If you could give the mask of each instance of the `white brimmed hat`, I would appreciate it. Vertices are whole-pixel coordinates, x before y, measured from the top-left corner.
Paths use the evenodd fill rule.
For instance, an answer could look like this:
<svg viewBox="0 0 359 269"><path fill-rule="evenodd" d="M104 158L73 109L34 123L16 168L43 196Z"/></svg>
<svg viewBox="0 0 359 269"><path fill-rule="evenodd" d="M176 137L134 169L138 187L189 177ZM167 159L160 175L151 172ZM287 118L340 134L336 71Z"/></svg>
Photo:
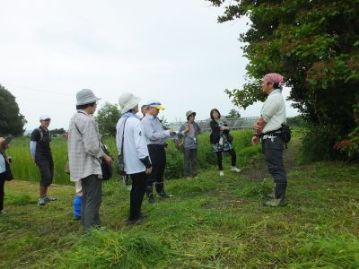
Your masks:
<svg viewBox="0 0 359 269"><path fill-rule="evenodd" d="M122 114L127 112L134 108L139 104L141 99L140 98L135 96L131 93L125 93L121 95L119 99L119 104L121 108L121 112Z"/></svg>
<svg viewBox="0 0 359 269"><path fill-rule="evenodd" d="M76 97L77 101L77 105L85 105L93 103L96 103L101 98L97 98L94 94L92 90L86 89L82 89L84 90L78 91Z"/></svg>

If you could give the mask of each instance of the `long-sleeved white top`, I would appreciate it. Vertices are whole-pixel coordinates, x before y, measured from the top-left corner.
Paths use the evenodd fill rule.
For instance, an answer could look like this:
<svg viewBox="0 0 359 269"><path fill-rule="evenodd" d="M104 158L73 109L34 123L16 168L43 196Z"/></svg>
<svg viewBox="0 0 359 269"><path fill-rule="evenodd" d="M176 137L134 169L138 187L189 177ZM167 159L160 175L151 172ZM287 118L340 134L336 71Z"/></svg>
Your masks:
<svg viewBox="0 0 359 269"><path fill-rule="evenodd" d="M122 117L121 117L117 124L116 131L116 141L118 152L118 154L121 154L122 146L122 142L123 132L124 130L124 143L123 152L125 168L125 172L130 175L139 173L144 172L146 168L142 160L149 156L146 139L142 128L140 119L133 114L127 113ZM125 132L124 129L124 124L125 126Z"/></svg>

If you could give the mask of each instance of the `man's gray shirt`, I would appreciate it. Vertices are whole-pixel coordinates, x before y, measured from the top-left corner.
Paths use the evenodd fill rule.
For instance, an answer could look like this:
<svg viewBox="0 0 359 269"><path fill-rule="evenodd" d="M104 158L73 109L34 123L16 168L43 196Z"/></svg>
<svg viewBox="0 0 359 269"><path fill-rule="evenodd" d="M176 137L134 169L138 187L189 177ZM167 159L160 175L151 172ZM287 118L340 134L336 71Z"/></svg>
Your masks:
<svg viewBox="0 0 359 269"><path fill-rule="evenodd" d="M169 130L164 130L162 124L158 118L151 115L146 115L142 120L141 122L143 131L144 131L148 146L149 145L164 145L167 139L171 137L170 132Z"/></svg>

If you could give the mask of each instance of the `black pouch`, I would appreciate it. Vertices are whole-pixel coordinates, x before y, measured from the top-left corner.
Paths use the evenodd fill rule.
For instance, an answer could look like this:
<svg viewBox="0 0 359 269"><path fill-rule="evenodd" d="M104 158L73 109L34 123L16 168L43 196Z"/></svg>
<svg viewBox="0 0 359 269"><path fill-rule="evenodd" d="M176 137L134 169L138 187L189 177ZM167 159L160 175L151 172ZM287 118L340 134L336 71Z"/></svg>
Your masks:
<svg viewBox="0 0 359 269"><path fill-rule="evenodd" d="M102 159L101 161L102 179L103 180L108 180L112 178L112 165L108 164L107 162ZM103 144L102 146L104 153L110 156L111 157L110 153L108 149L107 145Z"/></svg>
<svg viewBox="0 0 359 269"><path fill-rule="evenodd" d="M291 138L291 131L290 127L286 124L282 124L281 131L281 136L280 134L282 141L283 139L283 142L287 144L288 143L290 142Z"/></svg>

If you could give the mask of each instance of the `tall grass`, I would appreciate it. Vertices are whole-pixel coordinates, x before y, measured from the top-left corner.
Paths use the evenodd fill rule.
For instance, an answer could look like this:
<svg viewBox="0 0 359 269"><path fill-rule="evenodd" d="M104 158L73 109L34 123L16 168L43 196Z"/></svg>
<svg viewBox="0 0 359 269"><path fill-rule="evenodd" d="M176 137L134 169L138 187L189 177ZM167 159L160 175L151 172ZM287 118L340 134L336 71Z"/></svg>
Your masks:
<svg viewBox="0 0 359 269"><path fill-rule="evenodd" d="M37 181L39 177L39 173L37 168L30 155L29 146L30 140L26 137L14 139L8 152L9 156L13 158L12 168L15 178L24 180ZM65 167L67 160L67 142L63 137L54 138L51 144L55 167L55 173L54 182L58 184L67 184L70 182L69 177L65 172ZM233 144L238 156L238 165L243 166L249 164L255 155L256 156L260 150L258 146L251 146L250 142L251 134L250 130L233 131L234 140ZM167 167L165 175L167 179L173 179L183 177L183 153L176 149L175 144L171 141L169 141L167 151ZM200 170L206 170L216 165L215 155L209 142L209 133L204 133L199 136L198 164ZM109 147L114 158L117 154L117 151L114 138L106 138L105 142ZM224 162L229 165L228 159Z"/></svg>

